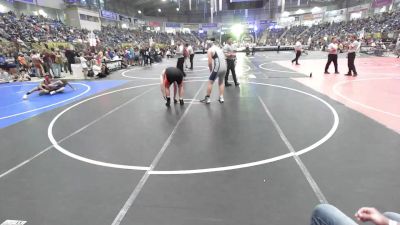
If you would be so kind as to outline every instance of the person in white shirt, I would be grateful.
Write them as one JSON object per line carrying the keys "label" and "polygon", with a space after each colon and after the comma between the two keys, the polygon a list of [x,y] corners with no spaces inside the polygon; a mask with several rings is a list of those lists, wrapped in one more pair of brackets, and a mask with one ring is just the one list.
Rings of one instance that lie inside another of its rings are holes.
{"label": "person in white shirt", "polygon": [[223,98],[224,90],[224,79],[226,74],[227,68],[227,66],[225,56],[223,50],[215,43],[215,39],[214,38],[210,38],[208,42],[213,45],[208,49],[208,66],[211,73],[208,84],[207,88],[207,92],[205,97],[201,102],[203,103],[210,104],[211,102],[210,98],[212,90],[213,85],[216,79],[218,79],[219,89],[219,102],[222,103],[224,102],[224,96]]}
{"label": "person in white shirt", "polygon": [[193,66],[194,52],[193,48],[190,44],[187,49],[188,49],[190,62],[190,69],[193,70]]}
{"label": "person in white shirt", "polygon": [[227,70],[225,78],[225,86],[228,87],[232,85],[228,83],[229,78],[229,74],[230,70],[232,72],[232,76],[236,87],[240,85],[237,80],[235,69],[236,51],[236,50],[232,44],[232,39],[228,39],[227,43],[225,45],[223,50],[224,52],[227,64]]}
{"label": "person in white shirt", "polygon": [[184,55],[184,45],[179,43],[178,41],[176,52],[177,60],[177,68],[181,70],[184,74],[184,78],[186,75],[184,71],[184,64],[185,60]]}
{"label": "person in white shirt", "polygon": [[300,39],[297,39],[297,41],[294,48],[295,50],[296,55],[295,59],[294,59],[291,61],[293,65],[294,62],[296,62],[296,65],[301,65],[298,62],[298,60],[300,57],[302,53],[302,42],[301,44]]}
{"label": "person in white shirt", "polygon": [[328,52],[329,52],[328,56],[328,60],[325,67],[325,74],[329,74],[328,70],[331,63],[333,62],[334,64],[335,70],[335,74],[339,74],[338,67],[337,58],[338,60],[338,48],[337,39],[338,38],[334,37],[331,39],[331,43],[328,46]]}
{"label": "person in white shirt", "polygon": [[81,65],[83,74],[85,78],[86,80],[87,78],[87,76],[89,68],[88,67],[86,58],[85,58],[83,53],[80,53],[80,59],[79,57]]}
{"label": "person in white shirt", "polygon": [[[348,69],[349,69],[347,74],[344,75],[349,76],[356,76],[358,75],[356,69],[354,62],[355,62],[356,52],[359,48],[360,44],[359,43],[356,39],[356,36],[354,35],[350,35],[350,42],[348,46],[348,57],[347,55],[348,61]],[[352,73],[353,71],[353,75]]]}

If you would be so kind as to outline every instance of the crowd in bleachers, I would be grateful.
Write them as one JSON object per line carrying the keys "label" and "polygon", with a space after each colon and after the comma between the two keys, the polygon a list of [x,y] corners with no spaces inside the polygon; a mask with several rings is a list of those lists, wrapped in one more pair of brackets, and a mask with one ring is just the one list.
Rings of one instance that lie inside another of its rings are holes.
{"label": "crowd in bleachers", "polygon": [[[380,39],[384,39],[389,36],[387,34],[391,32],[395,32],[400,30],[400,10],[396,10],[396,11],[377,14],[367,18],[347,21],[328,23],[324,23],[316,24],[310,27],[306,26],[293,26],[284,31],[285,32],[279,41],[280,41],[282,45],[293,45],[296,41],[296,39],[300,37],[303,43],[311,43],[323,45],[324,39],[331,36],[344,37],[350,34],[358,34],[359,36],[366,33],[371,34],[380,33],[381,35]],[[276,35],[271,34],[266,43],[277,43]],[[372,40],[364,40],[369,44],[377,41],[376,38],[369,38]],[[387,40],[391,42],[395,40]]]}
{"label": "crowd in bleachers", "polygon": [[[31,76],[42,77],[46,74],[50,74],[56,77],[60,77],[62,73],[66,74],[73,73],[71,64],[78,63],[82,63],[83,68],[87,63],[88,68],[100,68],[104,67],[104,62],[115,60],[120,61],[120,66],[125,67],[131,65],[146,65],[159,60],[168,53],[171,58],[174,54],[174,46],[170,46],[173,42],[178,43],[189,43],[196,49],[201,48],[202,37],[194,35],[196,33],[172,33],[158,32],[138,29],[134,30],[120,28],[113,26],[103,26],[101,31],[96,31],[92,34],[89,30],[74,28],[66,25],[60,21],[43,17],[43,16],[22,15],[18,16],[13,12],[0,14],[0,81],[27,80]],[[96,47],[89,47],[90,37],[95,37]],[[50,46],[47,45],[52,42],[55,43],[65,43],[68,45]],[[68,48],[69,44],[74,45],[74,50]]]}
{"label": "crowd in bleachers", "polygon": [[[60,21],[43,17],[43,16],[24,15],[18,16],[13,12],[9,12],[4,14],[0,14],[0,38],[11,42],[18,43],[22,46],[29,48],[31,43],[50,42],[86,43],[88,43],[88,37],[90,32],[87,30],[74,28],[66,25]],[[113,26],[103,27],[101,31],[94,31],[98,42],[102,44],[103,47],[110,47],[114,48],[123,43],[132,43],[136,45],[142,45],[145,43],[149,43],[150,38],[152,38],[154,43],[170,45],[171,40],[187,42],[197,44],[200,40],[191,33],[180,33],[174,34],[170,33],[149,31],[124,29]]]}
{"label": "crowd in bleachers", "polygon": [[269,29],[265,32],[269,32],[267,34],[266,44],[269,45],[277,45],[278,42],[280,38],[284,33],[287,29],[285,28],[271,28],[273,29]]}

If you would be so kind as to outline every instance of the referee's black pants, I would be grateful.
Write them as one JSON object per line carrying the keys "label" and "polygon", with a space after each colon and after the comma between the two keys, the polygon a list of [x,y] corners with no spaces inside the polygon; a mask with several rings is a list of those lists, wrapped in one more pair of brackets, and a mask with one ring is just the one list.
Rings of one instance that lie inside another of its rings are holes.
{"label": "referee's black pants", "polygon": [[338,65],[337,61],[338,57],[337,54],[329,54],[328,56],[328,60],[326,65],[325,68],[325,72],[328,72],[329,67],[332,62],[333,62],[335,69],[335,73],[338,73]]}
{"label": "referee's black pants", "polygon": [[296,65],[300,63],[298,63],[298,59],[299,59],[301,55],[301,51],[296,51],[296,55],[295,59],[292,60],[292,64],[294,62],[296,62]]}
{"label": "referee's black pants", "polygon": [[357,75],[357,73],[356,68],[354,63],[355,61],[356,53],[354,52],[350,53],[348,53],[348,70],[349,68],[348,72],[349,70],[348,74],[351,74],[353,71],[353,74]]}
{"label": "referee's black pants", "polygon": [[182,72],[184,75],[185,77],[186,75],[184,71],[184,57],[180,57],[179,59],[178,57],[177,64],[177,68],[182,71]]}
{"label": "referee's black pants", "polygon": [[191,54],[190,57],[190,69],[193,69],[193,64],[194,54]]}
{"label": "referee's black pants", "polygon": [[232,72],[232,76],[235,84],[238,84],[236,76],[235,67],[235,60],[230,59],[226,59],[227,65],[227,69],[225,77],[225,84],[228,84],[229,72],[230,71]]}

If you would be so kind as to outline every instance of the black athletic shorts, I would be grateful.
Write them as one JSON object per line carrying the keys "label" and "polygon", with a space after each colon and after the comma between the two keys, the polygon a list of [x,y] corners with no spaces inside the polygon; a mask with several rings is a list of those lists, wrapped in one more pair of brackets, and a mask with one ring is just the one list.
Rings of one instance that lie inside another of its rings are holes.
{"label": "black athletic shorts", "polygon": [[184,75],[183,75],[182,71],[177,68],[173,67],[170,67],[165,70],[166,76],[165,85],[168,86],[175,82],[177,82],[178,85],[182,84]]}

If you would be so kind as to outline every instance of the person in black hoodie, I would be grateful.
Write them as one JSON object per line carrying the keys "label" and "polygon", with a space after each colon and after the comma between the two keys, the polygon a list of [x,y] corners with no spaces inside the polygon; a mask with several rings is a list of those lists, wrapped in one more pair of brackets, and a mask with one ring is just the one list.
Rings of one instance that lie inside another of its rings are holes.
{"label": "person in black hoodie", "polygon": [[70,49],[68,46],[65,51],[65,55],[67,59],[68,67],[68,69],[71,75],[73,74],[71,64],[74,64],[75,63],[75,59],[76,55],[75,51]]}

